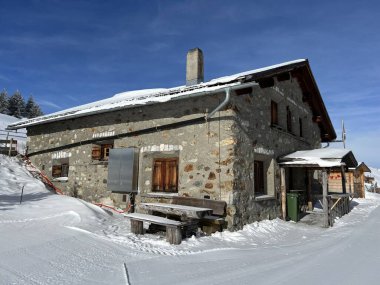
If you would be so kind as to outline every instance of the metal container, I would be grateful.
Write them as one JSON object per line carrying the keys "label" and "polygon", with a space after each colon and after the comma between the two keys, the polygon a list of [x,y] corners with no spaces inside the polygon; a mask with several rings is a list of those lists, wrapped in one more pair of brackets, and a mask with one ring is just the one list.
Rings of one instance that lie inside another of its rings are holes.
{"label": "metal container", "polygon": [[108,175],[107,185],[108,189],[115,193],[137,193],[138,189],[138,181],[139,149],[135,148],[119,148],[115,149],[111,149],[109,154]]}

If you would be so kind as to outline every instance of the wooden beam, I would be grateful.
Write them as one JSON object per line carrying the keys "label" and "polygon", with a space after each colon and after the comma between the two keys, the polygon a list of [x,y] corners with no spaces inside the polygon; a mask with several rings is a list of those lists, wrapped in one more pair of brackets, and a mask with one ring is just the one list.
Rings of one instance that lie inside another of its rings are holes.
{"label": "wooden beam", "polygon": [[240,96],[241,95],[251,94],[253,89],[251,88],[253,87],[247,87],[249,88],[244,88],[235,90],[236,95]]}
{"label": "wooden beam", "polygon": [[318,115],[319,116],[313,116],[313,122],[318,123],[322,122],[322,117]]}
{"label": "wooden beam", "polygon": [[342,184],[342,188],[343,194],[346,194],[346,178],[344,165],[341,165],[341,174],[342,180],[341,178]]}
{"label": "wooden beam", "polygon": [[131,225],[131,232],[135,234],[141,234],[145,233],[143,231],[143,222],[141,221],[131,219],[130,221]]}
{"label": "wooden beam", "polygon": [[290,80],[290,76],[289,72],[285,72],[287,73],[282,73],[278,75],[277,74],[277,79],[279,82],[284,81]]}
{"label": "wooden beam", "polygon": [[259,80],[258,81],[260,88],[264,88],[273,87],[274,85],[274,79],[271,77],[267,78],[266,78]]}
{"label": "wooden beam", "polygon": [[328,193],[328,181],[327,177],[328,177],[326,168],[325,170],[324,168],[322,171],[322,178],[323,196],[323,211],[324,215],[323,220],[323,226],[327,228],[329,227],[329,223],[328,206],[328,201],[327,197]]}
{"label": "wooden beam", "polygon": [[307,198],[308,210],[311,211],[313,210],[312,195],[312,180],[313,176],[312,173],[313,170],[306,169],[307,173],[308,182],[307,189]]}
{"label": "wooden beam", "polygon": [[182,233],[180,228],[176,227],[167,227],[166,230],[166,240],[171,244],[177,245],[181,244],[182,240]]}
{"label": "wooden beam", "polygon": [[280,180],[281,188],[281,200],[282,218],[284,220],[286,220],[286,189],[285,172],[285,168],[280,167],[280,172],[281,182]]}

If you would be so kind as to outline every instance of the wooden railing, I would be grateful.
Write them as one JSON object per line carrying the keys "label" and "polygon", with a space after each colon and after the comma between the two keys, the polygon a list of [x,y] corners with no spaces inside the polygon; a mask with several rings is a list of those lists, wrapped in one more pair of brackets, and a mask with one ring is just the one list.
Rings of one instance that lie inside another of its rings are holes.
{"label": "wooden railing", "polygon": [[350,202],[352,198],[352,194],[331,194],[327,196],[328,202],[328,216],[329,226],[333,226],[334,222],[336,218],[340,218],[346,214],[350,213]]}
{"label": "wooden railing", "polygon": [[0,140],[0,152],[1,154],[5,154],[10,156],[14,156],[17,155],[17,140],[11,139],[9,140]]}

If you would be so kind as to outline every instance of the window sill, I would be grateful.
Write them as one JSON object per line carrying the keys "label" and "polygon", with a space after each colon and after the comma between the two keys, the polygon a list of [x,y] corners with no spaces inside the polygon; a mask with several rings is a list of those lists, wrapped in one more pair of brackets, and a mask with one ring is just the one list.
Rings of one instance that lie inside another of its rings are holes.
{"label": "window sill", "polygon": [[269,195],[260,195],[255,197],[255,201],[259,201],[270,200],[274,200],[275,198],[275,196]]}
{"label": "window sill", "polygon": [[57,178],[53,178],[52,181],[55,182],[68,182],[68,177],[55,177]]}
{"label": "window sill", "polygon": [[108,160],[92,160],[91,163],[93,165],[108,165]]}
{"label": "window sill", "polygon": [[295,134],[292,132],[288,131],[280,126],[271,124],[271,128],[276,130],[281,133],[287,135],[304,143],[310,145],[307,141],[303,136],[299,136]]}
{"label": "window sill", "polygon": [[151,197],[171,197],[180,195],[177,193],[179,192],[174,192],[170,193],[166,192],[150,192],[148,193],[143,194],[140,196]]}

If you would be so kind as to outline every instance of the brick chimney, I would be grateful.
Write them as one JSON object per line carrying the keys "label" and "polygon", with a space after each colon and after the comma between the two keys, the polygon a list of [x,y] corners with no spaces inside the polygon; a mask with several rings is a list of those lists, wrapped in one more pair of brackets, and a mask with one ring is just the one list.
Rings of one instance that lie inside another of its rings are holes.
{"label": "brick chimney", "polygon": [[203,54],[202,50],[198,48],[194,48],[194,49],[189,50],[187,54],[186,75],[186,86],[189,86],[197,84],[204,82],[204,67]]}

